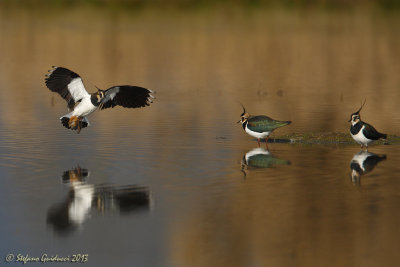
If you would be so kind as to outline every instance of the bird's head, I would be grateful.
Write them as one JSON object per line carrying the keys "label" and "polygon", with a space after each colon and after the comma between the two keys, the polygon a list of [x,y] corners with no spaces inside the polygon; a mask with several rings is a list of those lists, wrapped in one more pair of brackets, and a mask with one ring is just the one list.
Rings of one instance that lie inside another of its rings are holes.
{"label": "bird's head", "polygon": [[247,121],[250,116],[250,114],[246,112],[246,111],[243,105],[241,103],[242,109],[243,107],[243,112],[240,116],[240,120],[236,123],[240,123],[239,122],[243,124],[244,123]]}
{"label": "bird's head", "polygon": [[353,125],[356,124],[361,120],[360,116],[361,115],[357,113],[353,113],[351,116],[350,120],[348,121],[351,122]]}
{"label": "bird's head", "polygon": [[105,97],[105,91],[98,88],[97,88],[98,90],[95,94],[98,102],[101,102]]}
{"label": "bird's head", "polygon": [[366,101],[364,101],[364,102],[359,109],[359,110],[351,114],[351,116],[349,120],[352,124],[353,125],[357,124],[361,119],[360,114],[359,114],[364,105]]}
{"label": "bird's head", "polygon": [[78,182],[84,182],[89,175],[89,171],[86,169],[85,169],[78,166],[76,168],[71,170],[65,171],[62,177],[62,180],[71,184]]}

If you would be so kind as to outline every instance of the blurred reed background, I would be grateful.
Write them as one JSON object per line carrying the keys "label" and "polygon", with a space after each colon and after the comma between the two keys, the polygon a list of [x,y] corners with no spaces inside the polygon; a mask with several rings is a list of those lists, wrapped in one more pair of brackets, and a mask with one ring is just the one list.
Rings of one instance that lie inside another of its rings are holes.
{"label": "blurred reed background", "polygon": [[[400,94],[400,54],[398,50],[400,43],[400,20],[397,9],[385,9],[396,2],[383,1],[173,1],[2,1],[0,12],[0,82],[2,87],[15,89],[0,92],[2,96],[14,99],[24,105],[16,105],[9,101],[3,102],[1,109],[12,111],[13,116],[2,116],[4,120],[14,121],[21,106],[31,115],[37,106],[35,100],[63,104],[61,99],[49,93],[43,83],[44,74],[51,65],[66,66],[78,72],[84,79],[89,91],[95,90],[94,85],[103,88],[119,83],[136,84],[157,90],[163,104],[180,96],[202,96],[204,101],[191,104],[197,120],[212,121],[211,118],[234,121],[241,112],[239,102],[245,103],[251,113],[266,113],[273,117],[294,120],[292,131],[347,131],[349,114],[355,111],[363,99],[368,99],[363,114],[379,128],[398,135],[400,131],[389,124],[400,124],[400,116],[397,105]],[[106,112],[100,116],[112,116]],[[185,112],[186,117],[194,114]]]}
{"label": "blurred reed background", "polygon": [[53,0],[3,0],[2,5],[65,5],[102,5],[126,7],[155,6],[166,6],[186,7],[190,6],[195,7],[204,6],[227,5],[233,4],[236,5],[241,5],[245,7],[264,7],[279,6],[301,8],[305,7],[340,8],[352,8],[362,6],[369,6],[387,9],[399,8],[400,6],[399,2],[395,0]]}

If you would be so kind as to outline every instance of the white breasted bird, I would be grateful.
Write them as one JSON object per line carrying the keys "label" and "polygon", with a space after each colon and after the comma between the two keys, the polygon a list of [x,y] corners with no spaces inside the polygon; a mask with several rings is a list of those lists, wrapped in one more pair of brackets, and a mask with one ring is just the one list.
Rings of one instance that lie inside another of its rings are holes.
{"label": "white breasted bird", "polygon": [[351,115],[349,122],[351,122],[350,133],[352,137],[357,143],[361,145],[361,150],[365,146],[367,150],[368,148],[368,144],[374,141],[381,139],[386,139],[387,135],[379,132],[371,125],[367,123],[362,121],[360,116],[360,112],[363,107],[365,103],[365,101],[364,101],[359,110],[352,114]]}
{"label": "white breasted bird", "polygon": [[101,110],[114,107],[118,105],[127,108],[138,108],[147,106],[153,102],[154,96],[152,95],[153,91],[137,86],[124,85],[111,87],[106,90],[98,89],[97,92],[89,94],[84,87],[81,77],[74,72],[66,68],[53,66],[53,69],[49,71],[45,80],[46,86],[52,91],[57,93],[66,100],[70,113],[63,115],[60,119],[64,127],[75,130],[79,133],[81,129],[90,125],[87,116],[97,110]]}
{"label": "white breasted bird", "polygon": [[260,138],[265,139],[267,147],[268,138],[270,134],[276,129],[287,125],[291,123],[291,121],[281,121],[275,120],[267,116],[261,115],[256,116],[252,116],[248,113],[246,111],[242,104],[243,112],[241,118],[238,122],[242,123],[243,128],[245,132],[252,136],[257,138],[258,142],[258,146],[260,147]]}

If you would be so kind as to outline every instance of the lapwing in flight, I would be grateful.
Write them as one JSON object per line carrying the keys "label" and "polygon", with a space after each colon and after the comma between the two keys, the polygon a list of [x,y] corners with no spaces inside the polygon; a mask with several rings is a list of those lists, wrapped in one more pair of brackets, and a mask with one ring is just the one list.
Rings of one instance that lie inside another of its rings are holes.
{"label": "lapwing in flight", "polygon": [[138,108],[147,106],[153,102],[154,96],[152,95],[153,91],[141,87],[128,85],[114,86],[104,90],[99,89],[94,93],[88,93],[85,88],[82,80],[80,76],[74,72],[66,68],[53,66],[49,73],[45,79],[46,86],[53,92],[57,93],[66,100],[70,113],[63,115],[60,119],[63,126],[69,129],[76,130],[78,134],[82,129],[90,125],[87,117],[96,110],[101,110],[117,106],[121,106],[125,108]]}
{"label": "lapwing in flight", "polygon": [[260,147],[260,139],[265,139],[267,148],[268,147],[267,143],[270,134],[276,129],[287,125],[291,123],[291,121],[281,121],[275,120],[267,116],[262,115],[252,116],[248,113],[246,111],[242,104],[243,112],[241,118],[238,122],[242,123],[243,128],[245,132],[252,136],[257,138],[258,142],[258,146]]}
{"label": "lapwing in flight", "polygon": [[371,125],[367,123],[362,121],[360,116],[360,112],[363,107],[365,103],[365,101],[364,101],[359,110],[352,114],[351,115],[349,122],[351,122],[350,133],[352,137],[357,143],[361,145],[361,150],[365,145],[365,147],[368,151],[368,144],[374,141],[381,139],[386,139],[387,135],[379,132]]}

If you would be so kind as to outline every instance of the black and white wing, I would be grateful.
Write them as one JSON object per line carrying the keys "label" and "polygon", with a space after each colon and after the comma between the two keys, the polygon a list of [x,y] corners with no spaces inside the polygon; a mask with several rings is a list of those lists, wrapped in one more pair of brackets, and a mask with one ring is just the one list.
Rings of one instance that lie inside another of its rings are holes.
{"label": "black and white wing", "polygon": [[91,96],[86,91],[80,76],[74,72],[68,69],[61,67],[55,67],[54,65],[52,70],[49,70],[49,74],[46,75],[45,81],[46,85],[51,91],[56,92],[63,98],[67,101],[68,108],[73,109],[76,103],[83,99],[82,98]]}
{"label": "black and white wing", "polygon": [[144,107],[150,105],[155,97],[152,95],[153,91],[141,87],[135,86],[123,85],[125,86],[115,86],[108,89],[103,92],[105,92],[105,96],[100,105],[100,109],[112,108],[118,105],[127,108],[135,108]]}
{"label": "black and white wing", "polygon": [[373,140],[377,140],[381,138],[387,139],[386,138],[386,134],[379,133],[373,126],[365,122],[363,122],[363,124],[365,127],[363,131],[364,134],[366,138]]}

